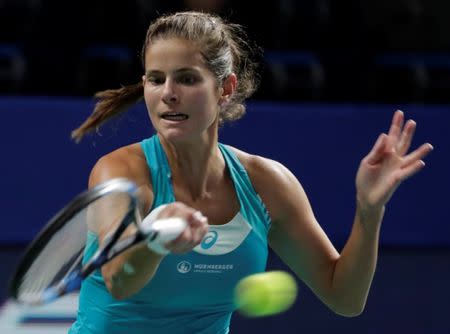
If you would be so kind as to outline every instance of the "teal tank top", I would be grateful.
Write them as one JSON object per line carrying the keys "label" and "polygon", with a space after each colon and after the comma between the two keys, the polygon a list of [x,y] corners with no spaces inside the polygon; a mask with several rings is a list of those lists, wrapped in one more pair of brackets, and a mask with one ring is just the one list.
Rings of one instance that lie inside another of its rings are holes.
{"label": "teal tank top", "polygon": [[[228,333],[232,312],[236,309],[233,300],[233,290],[238,281],[245,276],[264,271],[266,267],[268,252],[267,236],[271,222],[267,211],[261,199],[255,191],[246,171],[234,153],[226,146],[219,143],[219,147],[231,176],[241,209],[231,221],[223,225],[211,225],[209,231],[200,244],[190,252],[181,255],[169,254],[162,261],[151,281],[132,297],[124,300],[116,300],[109,294],[99,270],[83,282],[80,294],[77,319],[70,329],[69,334],[119,333],[136,334],[147,333],[151,334],[184,333],[208,334],[215,333]],[[171,180],[171,173],[167,159],[158,137],[156,135],[141,142],[151,174],[154,197],[152,208],[175,201]],[[98,247],[97,236],[90,231],[84,257],[89,258]]]}

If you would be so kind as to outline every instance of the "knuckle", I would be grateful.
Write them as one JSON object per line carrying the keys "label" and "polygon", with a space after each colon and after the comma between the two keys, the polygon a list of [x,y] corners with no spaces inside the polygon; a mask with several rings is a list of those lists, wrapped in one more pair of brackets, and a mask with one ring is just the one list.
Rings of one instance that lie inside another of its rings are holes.
{"label": "knuckle", "polygon": [[207,234],[209,230],[209,226],[206,222],[202,227],[202,234],[203,236]]}
{"label": "knuckle", "polygon": [[179,243],[182,243],[187,241],[190,240],[192,234],[189,228],[186,228],[182,233],[178,239]]}
{"label": "knuckle", "polygon": [[176,209],[183,209],[187,206],[181,202],[177,201],[172,203],[172,207]]}

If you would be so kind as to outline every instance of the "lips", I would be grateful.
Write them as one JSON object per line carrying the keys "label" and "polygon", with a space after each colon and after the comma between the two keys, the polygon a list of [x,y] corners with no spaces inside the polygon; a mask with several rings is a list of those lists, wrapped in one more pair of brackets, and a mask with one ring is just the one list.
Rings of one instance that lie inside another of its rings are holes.
{"label": "lips", "polygon": [[185,114],[176,112],[166,112],[162,114],[161,113],[161,118],[172,121],[181,121],[185,120],[189,118],[189,116]]}

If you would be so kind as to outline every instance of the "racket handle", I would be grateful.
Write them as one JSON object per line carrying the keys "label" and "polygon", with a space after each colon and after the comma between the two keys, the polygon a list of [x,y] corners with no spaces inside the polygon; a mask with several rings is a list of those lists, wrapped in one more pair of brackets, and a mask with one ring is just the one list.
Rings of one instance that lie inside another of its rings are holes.
{"label": "racket handle", "polygon": [[184,231],[187,226],[187,222],[183,219],[178,217],[171,217],[173,218],[160,219],[153,222],[152,226],[152,230],[156,232],[156,237],[153,238],[155,242],[165,243],[171,241],[175,239]]}
{"label": "racket handle", "polygon": [[163,255],[170,253],[164,246],[164,244],[171,241],[176,239],[187,227],[187,223],[184,219],[177,217],[173,217],[171,218],[161,219],[155,220],[149,223],[145,223],[145,218],[141,225],[141,229],[144,233],[148,235],[147,241],[147,245],[151,250]]}

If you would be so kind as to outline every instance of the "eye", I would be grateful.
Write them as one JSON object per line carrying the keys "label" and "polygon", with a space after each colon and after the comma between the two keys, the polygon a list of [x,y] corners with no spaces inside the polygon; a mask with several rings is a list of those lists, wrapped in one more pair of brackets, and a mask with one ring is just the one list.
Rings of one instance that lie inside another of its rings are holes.
{"label": "eye", "polygon": [[195,84],[198,80],[198,79],[195,75],[189,74],[183,74],[178,78],[178,82],[185,85],[191,85]]}
{"label": "eye", "polygon": [[165,80],[163,77],[150,75],[151,76],[147,76],[147,81],[152,84],[155,85],[159,85],[164,84]]}

